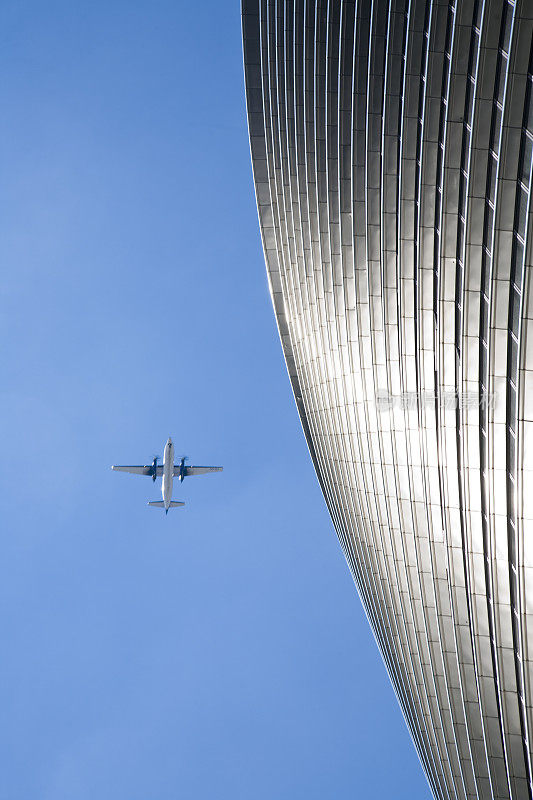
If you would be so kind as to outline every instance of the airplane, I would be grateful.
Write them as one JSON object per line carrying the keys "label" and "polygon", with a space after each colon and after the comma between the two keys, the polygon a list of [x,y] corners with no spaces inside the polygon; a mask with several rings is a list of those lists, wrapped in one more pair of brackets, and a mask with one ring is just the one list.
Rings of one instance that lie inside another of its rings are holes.
{"label": "airplane", "polygon": [[148,501],[149,507],[164,508],[167,515],[170,507],[184,507],[185,503],[172,500],[173,477],[177,477],[182,483],[185,477],[223,471],[223,467],[189,466],[185,464],[186,457],[181,458],[179,464],[174,464],[174,444],[169,436],[164,449],[163,465],[158,464],[159,457],[155,456],[151,465],[127,466],[112,465],[112,470],[150,476],[155,483],[157,477],[162,476],[162,501]]}

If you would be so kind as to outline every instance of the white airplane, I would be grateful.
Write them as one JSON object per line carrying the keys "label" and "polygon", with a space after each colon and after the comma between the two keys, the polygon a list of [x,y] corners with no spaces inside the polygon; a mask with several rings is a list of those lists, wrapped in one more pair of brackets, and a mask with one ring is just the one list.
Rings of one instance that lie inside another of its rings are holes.
{"label": "white airplane", "polygon": [[189,466],[185,465],[186,457],[182,457],[179,464],[174,464],[174,444],[169,436],[164,449],[163,465],[158,465],[158,456],[154,457],[152,465],[128,466],[111,466],[112,470],[150,476],[155,483],[157,477],[162,476],[162,501],[149,501],[148,506],[165,509],[167,515],[170,507],[182,507],[185,503],[172,500],[173,478],[177,476],[182,483],[185,477],[215,472],[221,472],[224,467]]}

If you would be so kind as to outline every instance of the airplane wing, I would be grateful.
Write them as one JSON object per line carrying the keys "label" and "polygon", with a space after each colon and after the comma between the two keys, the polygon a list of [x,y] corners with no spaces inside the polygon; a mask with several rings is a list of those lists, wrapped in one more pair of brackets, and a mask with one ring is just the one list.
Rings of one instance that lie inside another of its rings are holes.
{"label": "airplane wing", "polygon": [[[138,466],[111,466],[112,470],[126,472],[134,474],[138,474],[142,475],[153,476],[153,470],[152,465],[142,465]],[[163,473],[163,466],[157,466],[157,476],[161,476]]]}
{"label": "airplane wing", "polygon": [[[205,474],[213,472],[221,472],[223,469],[223,467],[196,466],[186,466],[184,470],[184,475],[185,477]],[[174,475],[176,476],[180,474],[180,465],[174,467]]]}

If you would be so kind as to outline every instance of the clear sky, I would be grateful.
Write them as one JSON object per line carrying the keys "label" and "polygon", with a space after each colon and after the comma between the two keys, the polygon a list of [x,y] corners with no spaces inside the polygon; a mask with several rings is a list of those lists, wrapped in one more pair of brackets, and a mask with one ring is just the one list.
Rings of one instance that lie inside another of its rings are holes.
{"label": "clear sky", "polygon": [[[431,796],[318,489],[292,398],[268,293],[253,194],[244,102],[238,2],[3,0],[0,6],[0,155],[1,339],[2,343],[0,628],[1,800],[201,800],[247,798],[255,800],[427,800]],[[188,480],[173,493],[187,505],[167,516],[145,504],[160,497],[160,481],[110,472],[111,463],[147,463],[170,436],[193,463],[224,464],[224,474]]]}

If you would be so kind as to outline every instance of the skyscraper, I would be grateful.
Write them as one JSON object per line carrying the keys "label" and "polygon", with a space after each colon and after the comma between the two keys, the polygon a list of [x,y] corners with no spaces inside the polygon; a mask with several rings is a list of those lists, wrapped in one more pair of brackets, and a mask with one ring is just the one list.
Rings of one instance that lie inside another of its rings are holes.
{"label": "skyscraper", "polygon": [[533,798],[533,309],[531,192],[533,139],[533,0],[243,0],[244,64],[251,150],[260,226],[272,298],[289,375],[310,453],[337,533],[435,798]]}

